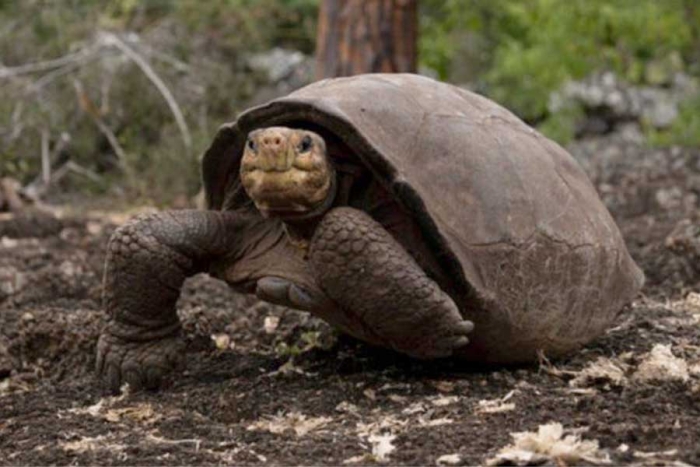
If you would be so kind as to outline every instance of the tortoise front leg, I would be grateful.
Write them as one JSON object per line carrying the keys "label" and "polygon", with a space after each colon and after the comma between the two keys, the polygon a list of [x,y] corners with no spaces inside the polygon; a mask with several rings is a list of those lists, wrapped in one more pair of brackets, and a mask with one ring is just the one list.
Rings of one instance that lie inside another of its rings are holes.
{"label": "tortoise front leg", "polygon": [[220,256],[235,252],[235,237],[245,221],[233,213],[209,211],[182,210],[156,213],[138,217],[116,230],[109,242],[104,279],[104,302],[108,315],[108,322],[99,339],[97,348],[96,371],[112,392],[117,392],[122,384],[128,383],[132,389],[157,388],[165,376],[181,363],[183,344],[180,337],[181,328],[175,307],[183,282],[187,277],[207,270],[211,261]]}
{"label": "tortoise front leg", "polygon": [[434,281],[430,279],[411,256],[383,227],[364,212],[356,209],[344,207],[334,209],[325,215],[314,234],[310,250],[310,261],[317,280],[324,292],[348,314],[348,319],[362,323],[362,327],[373,334],[370,340],[415,357],[427,359],[450,356],[457,349],[468,343],[467,335],[473,328],[473,324],[463,318],[454,302]]}

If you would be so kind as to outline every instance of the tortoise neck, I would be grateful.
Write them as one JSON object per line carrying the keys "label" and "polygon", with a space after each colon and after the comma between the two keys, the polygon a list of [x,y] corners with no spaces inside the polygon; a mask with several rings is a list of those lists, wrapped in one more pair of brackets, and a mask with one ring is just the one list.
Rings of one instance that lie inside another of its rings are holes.
{"label": "tortoise neck", "polygon": [[328,195],[324,201],[317,207],[313,210],[299,217],[283,219],[285,230],[292,243],[308,243],[312,236],[318,224],[325,214],[334,206],[338,191],[337,173],[333,170],[331,173],[331,184]]}

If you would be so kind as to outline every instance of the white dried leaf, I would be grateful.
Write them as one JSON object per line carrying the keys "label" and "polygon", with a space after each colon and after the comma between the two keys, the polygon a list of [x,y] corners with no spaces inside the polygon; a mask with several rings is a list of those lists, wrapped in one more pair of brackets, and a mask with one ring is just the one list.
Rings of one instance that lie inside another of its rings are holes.
{"label": "white dried leaf", "polygon": [[594,385],[597,383],[606,383],[618,387],[622,387],[627,384],[626,369],[626,365],[616,362],[604,357],[600,357],[595,361],[590,363],[582,370],[578,373],[576,377],[569,382],[569,387],[578,387],[580,388]]}
{"label": "white dried leaf", "polygon": [[439,407],[450,405],[459,401],[459,396],[441,396],[433,398],[430,401],[434,406]]}
{"label": "white dried leaf", "polygon": [[79,415],[85,414],[90,415],[97,418],[100,414],[104,405],[105,405],[106,399],[101,399],[96,403],[87,407],[68,409],[67,412]]}
{"label": "white dried leaf", "polygon": [[700,314],[700,293],[694,292],[690,292],[680,303],[685,310],[689,311],[693,314]]}
{"label": "white dried leaf", "polygon": [[124,450],[128,447],[123,444],[115,443],[111,443],[107,437],[101,435],[96,437],[84,437],[76,441],[60,443],[60,447],[65,451],[69,451],[77,453],[84,453],[94,451],[106,451],[119,452]]}
{"label": "white dried leaf", "polygon": [[16,247],[20,244],[19,240],[15,239],[5,236],[3,236],[0,240],[0,245],[4,248],[11,249]]}
{"label": "white dried leaf", "polygon": [[345,401],[340,402],[335,408],[336,411],[346,413],[355,414],[355,415],[359,413],[359,409],[357,405]]}
{"label": "white dried leaf", "polygon": [[584,461],[595,464],[606,464],[610,463],[609,455],[600,451],[597,440],[582,440],[578,434],[573,434],[565,436],[563,426],[559,423],[550,423],[539,427],[537,432],[529,432],[511,433],[514,443],[502,449],[496,457],[488,460],[487,465],[500,465],[505,463],[517,465],[526,465],[548,460],[569,464]]}
{"label": "white dried leaf", "polygon": [[229,335],[225,334],[214,334],[210,336],[215,345],[218,350],[228,350],[231,344],[231,339]]}
{"label": "white dried leaf", "polygon": [[388,455],[393,452],[396,448],[392,443],[392,442],[397,436],[389,434],[381,434],[377,435],[371,435],[368,439],[372,446],[372,454],[377,462],[384,462],[388,461]]}
{"label": "white dried leaf", "polygon": [[264,320],[264,324],[263,326],[265,333],[269,334],[273,334],[277,329],[279,325],[280,321],[280,316],[266,316]]}
{"label": "white dried leaf", "polygon": [[372,462],[373,460],[370,455],[366,454],[361,454],[363,455],[354,456],[343,461],[343,464],[355,464],[362,463],[364,464]]}
{"label": "white dried leaf", "polygon": [[307,372],[302,368],[294,364],[293,358],[291,358],[276,370],[271,372],[266,375],[268,377],[276,377],[280,375],[298,374],[304,376],[308,377],[312,377],[316,376],[316,373]]}
{"label": "white dried leaf", "polygon": [[138,422],[147,423],[153,423],[163,417],[157,414],[156,414],[151,404],[145,403],[139,403],[134,406],[116,409],[109,409],[102,417],[111,422],[117,422],[126,419]]}
{"label": "white dried leaf", "polygon": [[461,456],[458,454],[450,454],[446,455],[443,455],[439,457],[436,461],[437,466],[438,465],[455,465],[459,464],[462,460]]}
{"label": "white dried leaf", "polygon": [[423,412],[427,411],[425,405],[421,402],[417,402],[410,405],[404,409],[402,410],[402,414],[406,415],[410,415]]}
{"label": "white dried leaf", "polygon": [[515,403],[508,402],[515,394],[517,390],[512,390],[502,398],[487,400],[482,400],[478,401],[476,411],[477,413],[486,414],[500,413],[514,410],[516,406]]}
{"label": "white dried leaf", "polygon": [[90,406],[65,410],[66,412],[79,415],[88,415],[96,418],[100,418],[115,423],[128,419],[132,421],[144,423],[152,423],[163,417],[156,413],[151,404],[147,403],[139,403],[133,406],[117,408],[111,408],[113,404],[124,399],[125,395],[100,399],[98,402]]}
{"label": "white dried leaf", "polygon": [[700,377],[700,361],[699,363],[695,363],[689,366],[688,371],[690,375],[696,377]]}
{"label": "white dried leaf", "polygon": [[422,417],[418,417],[418,422],[419,426],[424,427],[433,427],[451,424],[454,422],[453,419],[448,418],[444,418],[426,419]]}
{"label": "white dried leaf", "polygon": [[562,388],[558,390],[571,394],[586,396],[594,396],[598,394],[597,390],[593,388]]}
{"label": "white dried leaf", "polygon": [[391,415],[390,415],[369,423],[358,422],[356,426],[356,431],[358,436],[364,438],[383,432],[388,431],[396,432],[400,431],[408,424],[408,420],[401,420]]}
{"label": "white dried leaf", "polygon": [[296,436],[301,437],[313,431],[318,429],[332,421],[330,417],[309,417],[298,412],[292,412],[282,415],[276,415],[272,417],[259,420],[246,427],[248,431],[267,431],[274,434],[281,434],[289,430],[294,432]]}
{"label": "white dried leaf", "polygon": [[661,457],[670,457],[675,456],[679,453],[677,449],[673,449],[671,450],[654,452],[634,451],[633,454],[634,457],[642,459],[657,459]]}
{"label": "white dried leaf", "polygon": [[688,364],[685,360],[674,356],[669,345],[656,344],[641,363],[633,375],[633,379],[640,381],[659,381],[676,380],[685,382],[689,380]]}
{"label": "white dried leaf", "polygon": [[494,400],[479,400],[477,407],[476,412],[482,414],[490,414],[501,413],[515,410],[515,403],[504,403],[499,399]]}

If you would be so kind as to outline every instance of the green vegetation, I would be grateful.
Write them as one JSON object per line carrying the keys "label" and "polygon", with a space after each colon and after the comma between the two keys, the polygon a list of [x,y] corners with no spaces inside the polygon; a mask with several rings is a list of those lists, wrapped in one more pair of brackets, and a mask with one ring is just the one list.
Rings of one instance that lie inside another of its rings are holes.
{"label": "green vegetation", "polygon": [[[67,0],[59,2],[34,0],[0,2],[0,66],[11,67],[39,64],[35,69],[14,71],[11,77],[0,76],[0,176],[13,176],[27,184],[41,172],[42,141],[45,137],[54,168],[69,160],[95,175],[89,178],[71,173],[61,181],[81,190],[120,191],[144,201],[169,203],[181,195],[193,196],[199,189],[198,159],[221,123],[232,120],[265,79],[248,66],[249,55],[279,46],[310,53],[314,52],[317,0],[213,0],[209,1]],[[179,123],[169,100],[139,64],[111,44],[112,33],[146,62],[170,94],[184,121]],[[61,134],[69,135],[70,143],[61,145]]]}
{"label": "green vegetation", "polygon": [[[426,66],[436,70],[442,79],[459,82],[466,81],[475,83],[477,89],[505,105],[530,122],[544,122],[542,128],[556,138],[565,139],[570,136],[577,109],[565,109],[564,114],[550,115],[547,108],[548,96],[569,80],[583,78],[595,71],[611,70],[632,84],[666,85],[674,71],[682,71],[700,77],[700,3],[694,0],[474,0],[467,2],[456,0],[424,0],[424,8],[429,17],[424,21],[421,45],[421,60]],[[680,126],[688,126],[700,113],[700,105],[694,111],[689,107],[682,113]],[[681,130],[671,129],[665,141],[687,143],[687,138],[675,139]],[[467,31],[472,41],[464,41]]]}
{"label": "green vegetation", "polygon": [[[69,159],[94,177],[67,175],[60,183],[92,191],[123,191],[131,197],[168,203],[181,194],[192,195],[199,189],[198,158],[221,123],[233,119],[267,79],[249,66],[249,56],[278,46],[313,54],[319,0],[62,0],[0,0],[0,66],[14,71],[6,77],[0,67],[0,176],[11,175],[27,184],[41,172],[42,140],[55,169]],[[596,71],[611,70],[632,84],[664,86],[678,70],[700,79],[700,3],[696,0],[421,0],[420,65],[453,82],[467,83],[511,109],[559,141],[567,142],[584,110],[566,107],[552,115],[547,105],[550,94],[570,79],[581,79]],[[683,105],[675,123],[665,131],[647,129],[652,144],[700,145],[700,97]],[[146,62],[172,96],[176,108],[144,68],[109,41],[115,36]],[[17,68],[28,64],[40,64],[27,69]]]}

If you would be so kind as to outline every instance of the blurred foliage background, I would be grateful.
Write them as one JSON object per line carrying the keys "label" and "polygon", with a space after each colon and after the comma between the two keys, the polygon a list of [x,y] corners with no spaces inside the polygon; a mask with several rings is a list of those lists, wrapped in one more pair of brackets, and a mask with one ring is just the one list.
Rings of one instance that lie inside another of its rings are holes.
{"label": "blurred foliage background", "polygon": [[[0,0],[0,176],[12,176],[27,185],[37,181],[49,163],[66,191],[109,194],[159,204],[172,203],[179,196],[191,196],[199,190],[198,159],[220,125],[250,105],[301,86],[311,79],[319,0],[66,0],[60,1]],[[695,84],[700,76],[700,0],[420,0],[419,57],[423,73],[470,88],[491,97],[563,144],[577,136],[581,120],[590,109],[578,104],[554,105],[557,94],[571,82],[609,71],[624,85],[672,89],[680,75]],[[671,122],[656,126],[640,122],[647,144],[700,146],[700,96],[682,98]]]}

